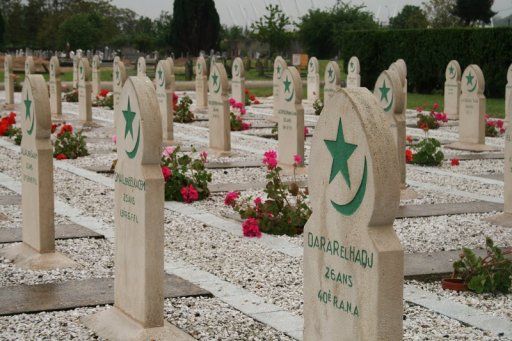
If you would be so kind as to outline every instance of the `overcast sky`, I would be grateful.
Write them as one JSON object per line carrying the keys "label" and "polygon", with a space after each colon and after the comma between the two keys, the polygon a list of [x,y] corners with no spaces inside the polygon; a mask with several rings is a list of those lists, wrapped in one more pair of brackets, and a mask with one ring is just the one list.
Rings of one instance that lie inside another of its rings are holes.
{"label": "overcast sky", "polygon": [[[265,5],[270,3],[279,4],[283,7],[290,17],[295,18],[305,13],[309,9],[315,7],[323,8],[332,6],[336,1],[334,0],[215,0],[217,9],[221,18],[221,23],[229,26],[234,24],[244,26],[249,24],[256,19],[262,16],[264,12]],[[352,0],[352,4],[364,4],[381,21],[387,22],[388,17],[395,15],[404,5],[409,4],[421,5],[424,0]],[[173,0],[151,0],[147,1],[135,0],[113,0],[113,3],[119,7],[129,8],[141,15],[148,16],[155,19],[163,9],[172,13],[172,6]],[[512,0],[495,0],[493,9],[500,12],[498,15],[503,17],[512,13]]]}

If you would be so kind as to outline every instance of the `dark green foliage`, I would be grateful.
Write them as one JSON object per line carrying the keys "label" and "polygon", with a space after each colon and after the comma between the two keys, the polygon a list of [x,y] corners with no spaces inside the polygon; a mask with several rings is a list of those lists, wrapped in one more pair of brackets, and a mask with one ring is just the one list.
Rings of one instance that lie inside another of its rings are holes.
{"label": "dark green foliage", "polygon": [[215,7],[214,0],[175,0],[173,10],[173,19],[171,25],[171,43],[177,53],[187,53],[193,55],[198,55],[201,50],[207,51],[217,48],[219,39],[220,28],[221,29],[219,16]]}
{"label": "dark green foliage", "polygon": [[467,248],[464,248],[459,260],[453,263],[454,270],[453,277],[462,279],[467,284],[469,289],[478,293],[502,293],[507,294],[510,290],[512,279],[512,261],[505,258],[505,254],[510,252],[510,250],[505,253],[500,248],[495,246],[493,240],[487,237],[486,240],[486,249],[487,255],[485,258],[477,257],[473,251]]}
{"label": "dark green foliage", "polygon": [[382,30],[345,32],[337,37],[337,42],[344,60],[348,60],[352,56],[358,56],[361,63],[361,71],[362,85],[372,89],[376,80],[382,71],[387,69],[392,62],[399,58],[403,58],[407,62],[409,91],[424,93],[429,93],[435,90],[442,90],[444,86],[446,66],[450,60],[457,59],[463,69],[470,64],[478,64],[482,69],[484,74],[486,86],[485,93],[487,97],[503,97],[506,83],[506,71],[512,60],[512,28],[453,28],[449,29]]}
{"label": "dark green foliage", "polygon": [[489,24],[491,18],[497,13],[491,10],[495,0],[456,0],[454,8],[452,13],[463,21],[466,26],[477,23],[482,23]]}
{"label": "dark green foliage", "polygon": [[4,17],[2,12],[0,10],[0,49],[4,49],[5,45],[5,22]]}
{"label": "dark green foliage", "polygon": [[268,44],[269,48],[269,55],[271,56],[277,53],[283,53],[289,47],[292,34],[288,29],[288,26],[291,25],[291,20],[278,5],[270,5],[266,6],[267,14],[251,25],[252,32],[257,40],[263,44]]}
{"label": "dark green foliage", "polygon": [[101,29],[102,23],[101,17],[95,14],[77,14],[70,17],[63,22],[59,29],[59,38],[60,46],[65,46],[68,42],[71,49],[93,49],[99,47],[97,45],[100,40],[102,33]]}
{"label": "dark green foliage", "polygon": [[413,147],[416,151],[412,159],[412,163],[425,166],[439,166],[442,162],[444,158],[444,155],[441,150],[441,145],[439,141],[433,138],[425,138]]}
{"label": "dark green foliage", "polygon": [[405,5],[401,11],[394,17],[390,18],[390,22],[389,26],[393,29],[415,29],[427,28],[429,24],[425,13],[420,7],[412,5]]}

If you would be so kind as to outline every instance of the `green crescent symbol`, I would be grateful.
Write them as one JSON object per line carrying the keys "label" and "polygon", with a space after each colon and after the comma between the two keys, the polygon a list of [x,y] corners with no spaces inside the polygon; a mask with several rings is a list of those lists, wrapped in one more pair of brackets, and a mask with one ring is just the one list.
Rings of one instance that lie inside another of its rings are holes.
{"label": "green crescent symbol", "polygon": [[[292,82],[288,80],[288,75],[283,83],[285,88],[283,92],[284,93],[288,92],[290,91],[289,86],[293,84]],[[285,98],[285,101],[290,102],[292,99],[295,93],[295,89],[293,86],[292,89],[290,96]]]}
{"label": "green crescent symbol", "polygon": [[221,87],[220,80],[218,83],[217,80],[218,76],[215,72],[212,77],[213,79],[213,85],[217,84],[217,88],[214,88],[214,93],[218,93],[220,90],[220,85]]}
{"label": "green crescent symbol", "polygon": [[352,62],[350,63],[351,67],[351,72],[354,72],[355,70],[355,66],[354,62]]}
{"label": "green crescent symbol", "polygon": [[[24,100],[26,111],[25,119],[30,119],[31,117],[31,107],[32,101],[30,101],[28,95],[28,91],[27,93],[27,97],[25,101]],[[32,134],[34,127],[35,118],[33,119],[32,120],[31,127],[27,130],[27,134],[30,135]]]}
{"label": "green crescent symbol", "polygon": [[394,100],[394,97],[392,97],[392,98],[389,105],[383,109],[385,110],[383,111],[387,112],[392,108]]}
{"label": "green crescent symbol", "polygon": [[140,139],[140,125],[139,123],[138,133],[137,133],[138,135],[135,146],[134,146],[133,150],[129,152],[127,151],[125,151],[127,155],[130,159],[133,159],[136,155],[139,147]]}
{"label": "green crescent symbol", "polygon": [[159,78],[161,79],[161,83],[158,85],[161,87],[163,87],[165,82],[165,80],[163,76],[163,72],[164,73],[162,69],[160,68],[158,71]]}
{"label": "green crescent symbol", "polygon": [[238,64],[235,64],[234,66],[235,70],[235,74],[236,76],[240,76],[240,67],[239,69]]}
{"label": "green crescent symbol", "polygon": [[[125,121],[126,126],[125,127],[125,140],[129,132],[131,134],[133,139],[133,119],[135,118],[136,114],[136,113],[131,110],[130,99],[128,96],[128,102],[127,109],[122,111]],[[131,159],[133,159],[136,155],[139,147],[140,141],[140,121],[139,123],[138,131],[137,135],[137,139],[134,148],[130,151],[125,151],[127,156]]]}
{"label": "green crescent symbol", "polygon": [[365,156],[365,159],[363,175],[360,186],[357,191],[353,199],[348,203],[344,205],[338,204],[331,200],[331,204],[337,211],[343,215],[348,216],[352,215],[358,210],[361,205],[365,195],[367,180],[368,173],[367,164],[367,160]]}
{"label": "green crescent symbol", "polygon": [[293,89],[290,96],[287,98],[284,99],[288,102],[289,102],[293,99],[295,91],[295,89]]}

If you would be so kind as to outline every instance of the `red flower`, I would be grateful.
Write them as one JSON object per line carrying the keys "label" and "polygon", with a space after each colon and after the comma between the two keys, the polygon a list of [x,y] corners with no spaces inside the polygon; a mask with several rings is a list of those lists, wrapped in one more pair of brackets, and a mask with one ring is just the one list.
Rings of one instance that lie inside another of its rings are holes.
{"label": "red flower", "polygon": [[274,169],[277,165],[277,152],[273,150],[270,150],[264,153],[264,157],[262,161],[267,167],[270,170]]}
{"label": "red flower", "polygon": [[496,126],[501,129],[502,127],[503,129],[504,121],[500,119],[499,119],[496,121]]}
{"label": "red flower", "polygon": [[259,223],[257,219],[253,218],[249,218],[244,221],[242,225],[243,231],[243,235],[247,237],[255,237],[260,238],[262,234],[259,228]]}
{"label": "red flower", "polygon": [[180,191],[181,194],[185,203],[191,203],[198,200],[199,199],[199,195],[197,191],[193,185],[191,184],[187,187],[183,187]]}
{"label": "red flower", "polygon": [[8,121],[10,125],[12,125],[16,123],[16,114],[15,112],[11,112],[7,117],[7,121]]}
{"label": "red flower", "polygon": [[253,95],[252,95],[249,97],[251,101],[255,101],[256,99],[257,98]]}
{"label": "red flower", "polygon": [[162,166],[161,168],[163,176],[165,181],[169,181],[168,180],[172,175],[172,171],[169,167],[165,166]]}
{"label": "red flower", "polygon": [[256,99],[256,100],[252,103],[256,105],[260,104],[259,100]]}
{"label": "red flower", "polygon": [[249,94],[249,90],[248,89],[244,89],[244,92],[247,96]]}
{"label": "red flower", "polygon": [[67,156],[65,154],[61,153],[62,154],[57,154],[56,157],[57,160],[63,160],[67,159]]}
{"label": "red flower", "polygon": [[242,130],[245,130],[243,131],[250,129],[251,127],[251,123],[243,122],[242,123]]}
{"label": "red flower", "polygon": [[57,136],[58,137],[62,136],[63,135],[67,132],[69,132],[71,134],[73,131],[73,127],[69,124],[65,124],[63,125],[62,125],[61,129]]}
{"label": "red flower", "polygon": [[412,150],[408,149],[406,149],[405,154],[406,159],[406,163],[411,163],[413,159],[413,154]]}
{"label": "red flower", "polygon": [[454,166],[458,166],[459,164],[459,159],[457,158],[452,158],[451,161],[451,165]]}
{"label": "red flower", "polygon": [[239,197],[240,193],[238,192],[229,192],[226,196],[224,202],[225,205],[228,206],[233,206],[233,205]]}
{"label": "red flower", "polygon": [[51,133],[53,134],[56,130],[56,129],[58,126],[58,124],[52,124],[51,127]]}
{"label": "red flower", "polygon": [[413,143],[413,139],[412,136],[408,135],[407,134],[406,139],[409,144],[412,144]]}
{"label": "red flower", "polygon": [[429,128],[427,124],[425,123],[421,123],[419,127],[421,129],[425,131],[426,132],[428,132]]}
{"label": "red flower", "polygon": [[434,111],[438,109],[439,108],[439,104],[437,102],[435,103],[434,104],[432,110]]}
{"label": "red flower", "polygon": [[294,165],[297,166],[301,165],[303,160],[301,156],[297,154],[298,155],[294,155]]}
{"label": "red flower", "polygon": [[110,92],[109,90],[105,89],[101,89],[101,90],[98,95],[99,97],[103,97],[103,98],[107,96]]}
{"label": "red flower", "polygon": [[2,119],[0,122],[0,136],[5,136],[9,130],[10,128],[10,126],[7,120]]}

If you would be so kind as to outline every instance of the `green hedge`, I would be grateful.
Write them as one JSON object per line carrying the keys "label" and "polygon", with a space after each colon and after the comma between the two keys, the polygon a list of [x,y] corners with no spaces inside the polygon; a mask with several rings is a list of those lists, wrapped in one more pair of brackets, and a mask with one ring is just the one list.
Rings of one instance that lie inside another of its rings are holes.
{"label": "green hedge", "polygon": [[348,60],[352,56],[357,56],[361,64],[361,74],[363,86],[373,89],[374,84],[380,73],[389,67],[391,63],[400,58],[406,60],[408,72],[409,91],[414,91],[422,93],[429,93],[435,90],[442,90],[444,86],[446,66],[450,60],[455,59],[460,63],[462,70],[470,64],[477,64],[482,68],[486,83],[485,95],[489,97],[503,97],[506,80],[507,69],[512,62],[512,28],[458,28],[456,29],[429,29],[395,30],[352,31],[342,33],[337,38],[337,42],[344,60]]}

